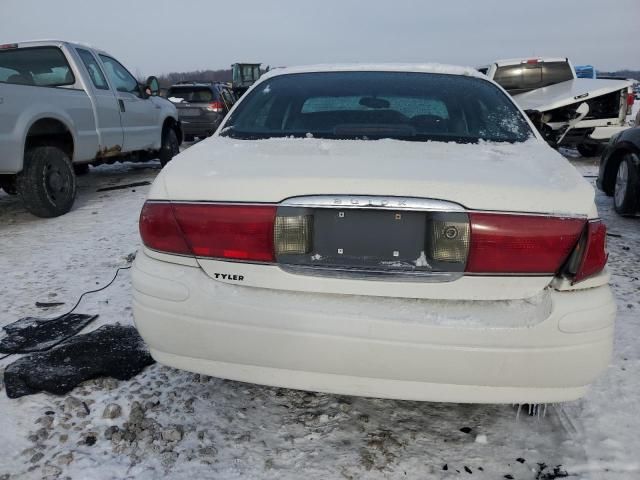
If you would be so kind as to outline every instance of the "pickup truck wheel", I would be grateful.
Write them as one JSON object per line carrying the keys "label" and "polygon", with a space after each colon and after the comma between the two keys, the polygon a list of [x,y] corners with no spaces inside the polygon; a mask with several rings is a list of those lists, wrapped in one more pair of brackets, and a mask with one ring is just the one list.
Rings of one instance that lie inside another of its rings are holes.
{"label": "pickup truck wheel", "polygon": [[600,155],[602,151],[602,147],[597,144],[578,144],[577,147],[578,152],[584,157],[591,157]]}
{"label": "pickup truck wheel", "polygon": [[179,153],[179,143],[178,138],[175,131],[171,128],[167,128],[163,133],[161,150],[160,151],[159,158],[162,166],[164,167],[173,157]]}
{"label": "pickup truck wheel", "polygon": [[618,166],[614,188],[614,207],[617,213],[621,215],[634,215],[638,209],[640,200],[640,173],[634,162],[633,154],[628,154],[623,157]]}
{"label": "pickup truck wheel", "polygon": [[49,146],[39,146],[28,149],[25,155],[24,168],[17,178],[17,189],[27,209],[36,216],[48,218],[62,215],[71,209],[76,195],[76,179],[70,159],[60,148]]}

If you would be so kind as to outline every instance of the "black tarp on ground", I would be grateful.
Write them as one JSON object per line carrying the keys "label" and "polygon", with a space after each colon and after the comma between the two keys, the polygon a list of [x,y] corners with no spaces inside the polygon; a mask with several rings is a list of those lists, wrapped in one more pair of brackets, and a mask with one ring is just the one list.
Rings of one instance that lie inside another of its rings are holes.
{"label": "black tarp on ground", "polygon": [[46,352],[35,353],[22,357],[7,367],[4,374],[4,382],[8,398],[15,398],[44,391],[60,395],[70,391],[81,382],[101,376],[108,376],[121,380],[128,380],[140,372],[144,367],[154,363],[141,337],[133,326],[124,326],[119,325],[107,325],[87,334],[77,336]]}
{"label": "black tarp on ground", "polygon": [[73,314],[67,314],[58,318],[50,319],[45,319],[34,317],[25,317],[2,328],[8,334],[0,342],[0,353],[6,354],[39,352],[47,350],[78,333],[91,322],[96,319],[99,315]]}

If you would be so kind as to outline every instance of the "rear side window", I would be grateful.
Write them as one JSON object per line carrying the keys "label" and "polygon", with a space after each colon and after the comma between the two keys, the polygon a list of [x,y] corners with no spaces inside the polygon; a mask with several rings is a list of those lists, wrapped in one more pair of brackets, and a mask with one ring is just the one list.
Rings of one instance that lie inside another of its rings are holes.
{"label": "rear side window", "polygon": [[208,103],[217,100],[217,97],[211,89],[207,87],[197,86],[176,86],[169,89],[167,96],[170,99],[176,99],[173,101],[182,101],[196,103]]}
{"label": "rear side window", "polygon": [[5,50],[0,50],[0,82],[13,84],[50,87],[56,87],[75,84],[75,78],[63,52],[58,47],[30,47]]}
{"label": "rear side window", "polygon": [[105,77],[96,60],[92,54],[88,51],[83,49],[76,49],[87,70],[93,84],[95,88],[103,90],[108,90],[109,88]]}
{"label": "rear side window", "polygon": [[568,62],[540,62],[536,63],[524,63],[517,65],[498,67],[494,76],[494,80],[504,88],[511,93],[520,93],[573,79],[573,72]]}
{"label": "rear side window", "polygon": [[445,141],[471,143],[482,140],[512,142],[526,141],[533,134],[526,120],[508,96],[489,81],[479,78],[455,75],[408,72],[326,72],[291,74],[276,76],[262,82],[243,98],[220,134],[241,139],[255,139],[275,137],[305,137],[372,140],[386,138],[413,141]]}

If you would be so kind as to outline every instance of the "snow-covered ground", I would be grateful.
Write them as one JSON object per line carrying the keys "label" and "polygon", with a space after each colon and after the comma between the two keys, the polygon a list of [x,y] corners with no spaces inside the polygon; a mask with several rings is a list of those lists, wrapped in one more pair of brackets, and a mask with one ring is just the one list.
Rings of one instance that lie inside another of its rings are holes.
{"label": "snow-covered ground", "polygon": [[[598,207],[609,228],[610,267],[619,309],[614,356],[610,367],[581,401],[547,407],[545,415],[529,416],[511,406],[445,404],[348,397],[264,387],[210,378],[153,364],[132,381],[121,382],[105,379],[86,382],[65,397],[40,394],[9,401],[0,385],[0,478],[148,479],[161,478],[347,478],[477,478],[554,479],[566,473],[585,479],[640,479],[640,280],[640,218],[625,219],[613,214],[610,199],[598,192]],[[39,219],[28,214],[17,199],[0,192],[0,326],[27,315],[55,316],[71,306],[82,292],[106,283],[139,243],[136,220],[149,186],[102,192],[95,191],[106,186],[152,180],[159,171],[159,163],[101,166],[79,180],[78,200],[72,212],[57,219]],[[91,329],[107,323],[132,323],[129,271],[124,271],[109,289],[86,298],[77,312],[101,314]],[[571,160],[586,177],[595,182],[597,160],[575,158]],[[64,301],[65,306],[44,311],[35,307],[35,301]],[[0,371],[13,359],[0,360]],[[110,414],[116,418],[102,418],[109,404]]]}

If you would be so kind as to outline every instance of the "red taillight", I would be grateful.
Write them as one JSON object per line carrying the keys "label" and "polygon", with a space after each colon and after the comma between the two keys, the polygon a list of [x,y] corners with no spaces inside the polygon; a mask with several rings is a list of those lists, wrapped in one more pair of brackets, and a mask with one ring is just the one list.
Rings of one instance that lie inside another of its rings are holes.
{"label": "red taillight", "polygon": [[629,92],[628,91],[627,100],[627,105],[629,106],[633,106],[635,101],[635,95],[633,91]]}
{"label": "red taillight", "polygon": [[273,236],[276,207],[265,205],[241,205],[195,204],[177,203],[173,205],[176,218],[195,256],[254,261],[263,261],[270,262],[274,260]]}
{"label": "red taillight", "polygon": [[178,225],[174,216],[172,207],[170,203],[150,202],[146,202],[142,209],[139,221],[139,226],[141,237],[145,246],[151,249],[172,254],[187,255],[193,255]]}
{"label": "red taillight", "polygon": [[574,274],[573,283],[579,282],[602,271],[606,264],[608,258],[608,254],[606,250],[606,227],[604,223],[598,220],[588,222],[585,238],[576,248],[576,255],[578,255],[578,261],[577,268]]}
{"label": "red taillight", "polygon": [[208,103],[207,110],[214,112],[219,113],[223,112],[224,108],[224,104],[223,103],[219,101]]}
{"label": "red taillight", "polygon": [[147,202],[143,208],[140,220],[140,231],[144,244],[151,249],[174,254],[186,254],[201,257],[266,262],[274,261],[274,252],[273,233],[276,207],[267,205],[239,205],[201,204],[157,202]]}
{"label": "red taillight", "polygon": [[525,62],[528,64],[535,64],[539,63],[539,59],[529,59]]}
{"label": "red taillight", "polygon": [[466,273],[485,274],[557,274],[576,245],[584,227],[585,220],[576,218],[548,217],[544,216],[479,213],[469,213],[471,228],[471,242],[466,269]]}

